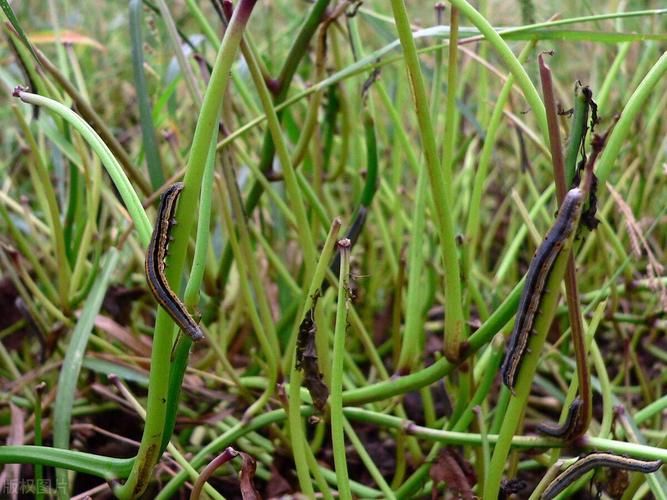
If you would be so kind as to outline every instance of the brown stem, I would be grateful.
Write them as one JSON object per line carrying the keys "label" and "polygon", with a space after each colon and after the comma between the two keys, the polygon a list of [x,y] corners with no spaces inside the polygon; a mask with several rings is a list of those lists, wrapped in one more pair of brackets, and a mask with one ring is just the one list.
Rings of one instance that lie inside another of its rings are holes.
{"label": "brown stem", "polygon": [[[592,395],[590,381],[590,373],[586,352],[582,318],[579,306],[579,297],[576,276],[576,265],[573,251],[568,258],[565,276],[566,297],[570,322],[572,342],[575,355],[581,403],[578,411],[579,415],[569,419],[575,423],[575,427],[568,433],[568,438],[575,439],[584,434],[589,427],[592,416]],[[565,197],[567,188],[565,178],[564,160],[558,125],[558,114],[554,96],[551,72],[543,57],[545,53],[541,53],[538,57],[540,73],[548,127],[549,131],[550,146],[558,204],[560,205]]]}

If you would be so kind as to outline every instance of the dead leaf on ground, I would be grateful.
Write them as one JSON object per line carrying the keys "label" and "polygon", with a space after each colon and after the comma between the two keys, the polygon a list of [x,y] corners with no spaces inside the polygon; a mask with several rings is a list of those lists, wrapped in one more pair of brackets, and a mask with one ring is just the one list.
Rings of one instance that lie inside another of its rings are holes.
{"label": "dead leaf on ground", "polygon": [[429,473],[430,477],[435,483],[432,492],[432,498],[436,500],[438,492],[435,486],[440,483],[445,483],[448,490],[457,492],[460,498],[472,500],[474,498],[472,489],[476,482],[476,477],[472,467],[454,448],[445,448],[440,453],[437,459],[430,469]]}
{"label": "dead leaf on ground", "polygon": [[240,488],[243,500],[261,500],[262,497],[256,489],[253,482],[256,468],[256,462],[254,458],[248,454],[243,452],[239,452],[242,458],[243,462],[240,474]]}

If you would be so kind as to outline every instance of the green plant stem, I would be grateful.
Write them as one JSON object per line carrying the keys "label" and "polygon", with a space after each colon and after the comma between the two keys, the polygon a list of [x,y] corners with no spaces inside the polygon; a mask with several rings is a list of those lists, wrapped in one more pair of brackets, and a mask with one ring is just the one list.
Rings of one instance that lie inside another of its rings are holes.
{"label": "green plant stem", "polygon": [[343,406],[342,398],[343,372],[343,361],[345,349],[345,335],[347,327],[347,317],[349,306],[350,241],[346,239],[340,241],[338,245],[341,256],[337,307],[334,338],[331,381],[330,410],[332,441],[335,468],[338,485],[339,497],[344,500],[351,500],[352,496],[349,487],[349,482],[345,444]]}
{"label": "green plant stem", "polygon": [[346,418],[343,423],[346,435],[352,443],[354,447],[368,471],[382,492],[385,500],[392,500],[396,498],[394,493],[389,486],[366,449],[364,444],[355,432],[353,427]]}
{"label": "green plant stem", "polygon": [[540,129],[545,139],[548,140],[548,130],[544,106],[537,91],[531,81],[530,78],[516,57],[502,38],[483,16],[476,10],[465,0],[448,0],[451,4],[460,10],[461,14],[468,18],[475,26],[498,54],[508,67],[522,91],[527,101],[531,108]]}
{"label": "green plant stem", "polygon": [[19,446],[0,446],[0,464],[39,464],[50,467],[63,468],[102,478],[109,481],[127,476],[133,465],[134,458],[125,458],[121,459],[87,453],[78,451],[41,446],[23,445]]}
{"label": "green plant stem", "polygon": [[445,128],[443,142],[443,151],[442,164],[445,174],[444,178],[447,180],[447,197],[450,202],[454,201],[453,170],[453,166],[456,146],[455,143],[457,135],[456,125],[457,121],[456,98],[458,81],[458,31],[459,19],[458,10],[453,6],[450,12],[450,35],[448,47],[448,67],[447,90],[447,98],[445,114]]}
{"label": "green plant stem", "polygon": [[143,41],[142,31],[143,15],[143,5],[142,0],[129,0],[129,25],[132,44],[132,59],[133,73],[137,97],[142,133],[142,139],[147,168],[152,187],[155,191],[165,182],[152,117],[147,84],[144,72]]}
{"label": "green plant stem", "polygon": [[403,0],[392,0],[391,4],[399,36],[404,52],[405,62],[411,84],[420,133],[433,196],[435,203],[436,220],[444,265],[447,270],[445,278],[445,296],[446,310],[444,344],[445,356],[451,361],[458,360],[462,342],[466,336],[462,310],[460,273],[452,214],[452,200],[447,197],[447,190],[453,181],[448,172],[442,170],[437,153],[436,143],[427,100],[424,81],[406,9]]}
{"label": "green plant stem", "polygon": [[[176,213],[179,223],[173,229],[174,240],[170,246],[166,272],[167,279],[172,288],[178,290],[191,230],[193,225],[203,172],[211,143],[214,141],[217,130],[218,115],[229,78],[230,69],[236,56],[244,29],[257,0],[241,0],[234,11],[216,59],[196,126],[184,181],[185,187],[180,197]],[[162,371],[170,362],[173,333],[173,321],[163,308],[158,308],[151,358],[151,366],[147,404],[147,416],[136,462],[126,483],[113,491],[120,499],[133,498],[141,494],[145,489],[154,466],[158,459],[166,417],[166,405],[169,387],[169,377],[165,377]]]}
{"label": "green plant stem", "polygon": [[190,97],[196,106],[201,106],[202,102],[201,92],[195,79],[192,69],[183,52],[176,26],[170,12],[165,0],[155,0],[160,11],[162,19],[166,28],[170,42],[187,88]]}
{"label": "green plant stem", "polygon": [[[473,396],[457,420],[450,420],[449,430],[456,432],[465,432],[474,417],[474,408],[481,404],[484,399],[488,394],[495,379],[504,351],[504,339],[502,334],[496,334],[490,346],[492,353],[488,359],[483,371],[483,377],[478,386]],[[440,443],[436,443],[431,449],[423,464],[404,482],[396,493],[399,498],[409,498],[424,482],[430,470],[432,464],[442,447]]]}
{"label": "green plant stem", "polygon": [[[294,149],[292,157],[292,162],[295,168],[302,162],[305,156],[312,137],[318,122],[321,101],[324,91],[324,89],[313,94],[311,101],[309,102],[307,114],[302,126],[298,142]],[[322,22],[318,31],[316,52],[315,69],[315,80],[319,81],[325,78],[326,74],[325,69],[327,50],[327,31],[329,27],[339,14],[338,12],[333,12]],[[345,9],[348,5],[340,3],[335,10]]]}
{"label": "green plant stem", "polygon": [[[45,384],[41,383],[37,387],[35,391],[34,418],[34,443],[37,447],[42,445],[42,394]],[[38,486],[35,496],[37,500],[42,500],[44,497],[44,493],[39,486],[43,479],[43,465],[39,464],[35,464],[34,468],[35,470],[35,482]]]}
{"label": "green plant stem", "polygon": [[[534,375],[548,331],[554,318],[560,291],[560,284],[563,279],[573,240],[576,234],[575,229],[568,239],[561,252],[556,258],[552,269],[547,278],[543,294],[526,351],[521,362],[518,380],[514,389],[515,394],[510,400],[499,434],[499,439],[494,450],[482,493],[484,498],[497,498],[501,479],[508,454],[510,450],[512,439],[522,419]],[[576,226],[578,220],[571,222]]]}
{"label": "green plant stem", "polygon": [[566,186],[571,186],[576,172],[577,164],[577,160],[586,135],[589,112],[589,105],[580,85],[575,85],[575,94],[572,123],[564,161]]}
{"label": "green plant stem", "polygon": [[[58,381],[58,386],[53,421],[53,447],[67,449],[70,445],[71,416],[77,384],[86,347],[94,325],[94,321],[99,313],[104,298],[113,272],[117,267],[120,254],[113,246],[108,252],[105,262],[88,299],[81,315],[72,333]],[[67,472],[61,468],[56,471],[58,497],[64,499],[69,498],[69,490]]]}
{"label": "green plant stem", "polygon": [[215,174],[216,158],[216,154],[215,145],[212,143],[209,147],[205,168],[203,173],[200,191],[199,207],[199,211],[197,219],[196,242],[194,254],[189,279],[184,294],[184,304],[190,308],[194,308],[198,304],[200,292],[204,278],[204,272],[206,264],[206,255],[209,245],[211,228],[210,227],[212,207],[212,198]]}
{"label": "green plant stem", "polygon": [[[387,398],[412,391],[431,384],[441,379],[450,373],[457,366],[442,358],[431,365],[415,373],[405,376],[399,377],[358,388],[348,390],[343,393],[343,400],[345,405],[358,405]],[[516,311],[523,286],[523,279],[506,297],[503,302],[488,319],[469,339],[468,348],[463,355],[468,356],[473,354],[485,344],[510,321]]]}
{"label": "green plant stem", "polygon": [[604,80],[597,93],[596,102],[600,110],[606,110],[610,92],[614,85],[618,80],[618,74],[627,57],[629,51],[632,46],[631,42],[626,42],[620,45],[617,55],[611,66],[606,72]]}
{"label": "green plant stem", "polygon": [[[273,106],[276,112],[286,106],[286,100],[291,82],[301,60],[307,52],[308,46],[331,0],[317,0],[310,10],[297,34],[280,71],[278,79],[274,82],[277,89],[273,102]],[[275,151],[275,146],[272,138],[271,131],[267,131],[264,136],[258,170],[264,173],[270,171]],[[228,244],[223,251],[218,272],[218,283],[226,282],[231,266],[232,260],[231,249]],[[260,200],[263,188],[259,182],[255,182],[251,188],[245,202],[245,212],[250,215]],[[266,113],[260,121],[267,118]],[[218,149],[223,146],[220,142]]]}
{"label": "green plant stem", "polygon": [[[116,386],[119,392],[142,419],[145,420],[146,416],[146,412],[127,387],[114,375],[109,378]],[[177,448],[171,442],[167,441],[167,449],[172,456],[175,462],[183,468],[189,475],[191,480],[197,481],[198,477],[197,471],[193,468],[190,465]],[[210,484],[203,482],[203,485],[209,495],[217,500],[224,500],[222,496],[214,490]]]}
{"label": "green plant stem", "polygon": [[[501,123],[504,113],[504,109],[514,84],[514,77],[510,73],[500,92],[487,127],[483,145],[476,174],[475,174],[466,229],[466,247],[464,253],[464,266],[465,274],[468,280],[472,271],[472,265],[475,261],[476,249],[479,237],[481,202],[485,184],[488,179],[488,172]],[[522,64],[535,47],[535,42],[529,42],[522,50],[518,58]]]}
{"label": "green plant stem", "polygon": [[553,195],[555,188],[554,184],[550,184],[539,197],[529,212],[530,219],[523,225],[519,228],[511,243],[502,258],[494,277],[494,281],[498,283],[502,282],[516,261],[518,253],[524,243],[528,230],[530,222],[537,217],[539,212],[545,213],[544,207],[548,199]]}
{"label": "green plant stem", "polygon": [[[379,69],[383,67],[403,60],[402,56],[385,57],[399,45],[401,40],[396,40],[366,56],[354,63],[335,73],[324,80],[316,83],[275,105],[276,111],[280,111],[288,107],[324,87],[329,87],[355,75],[363,73],[375,68]],[[508,28],[498,32],[500,38],[507,39],[536,41],[534,36],[527,37],[522,35],[528,32],[538,31],[543,32],[551,27],[582,22],[594,22],[600,20],[663,13],[667,11],[659,10],[637,11],[630,13],[619,13],[596,16],[578,17],[526,26]],[[266,115],[261,115],[247,122],[219,142],[217,148],[221,149],[266,120]],[[413,38],[438,37],[448,36],[449,27],[437,26],[420,30],[413,32]],[[458,28],[460,33],[466,33],[470,36],[459,43],[469,43],[483,39],[486,35],[476,35],[482,30]],[[424,54],[441,50],[445,44],[438,44],[425,48],[419,49],[417,53]],[[510,70],[513,75],[517,66],[511,65]],[[253,203],[253,207],[257,204],[259,194]],[[546,134],[546,118],[543,112],[545,129]],[[513,58],[513,54],[509,52],[508,57]],[[532,90],[539,96],[533,85]],[[250,202],[250,195],[245,206]]]}
{"label": "green plant stem", "polygon": [[397,373],[410,372],[416,366],[420,346],[424,343],[422,331],[424,316],[423,312],[424,308],[425,292],[422,281],[423,277],[424,258],[423,253],[423,243],[425,235],[425,210],[428,199],[427,194],[427,171],[422,168],[419,172],[418,177],[412,229],[408,254],[408,280],[406,306],[406,317],[399,359],[397,365]]}
{"label": "green plant stem", "polygon": [[[210,229],[211,199],[215,169],[215,161],[216,155],[214,143],[210,147],[201,187],[197,233],[194,257],[190,275],[184,294],[184,304],[191,310],[198,302],[206,261],[206,250],[208,249]],[[169,444],[175,423],[183,378],[186,370],[192,341],[190,337],[180,333],[173,348],[172,361],[169,372],[169,380],[165,424],[162,438],[161,455]]]}
{"label": "green plant stem", "polygon": [[244,42],[242,49],[262,105],[267,116],[267,121],[275,147],[283,172],[289,204],[294,212],[297,223],[297,232],[302,248],[305,271],[305,282],[309,281],[312,275],[316,261],[315,252],[315,246],[303,199],[299,187],[296,174],[281,129],[280,122],[272,101],[265,81],[260,71],[255,57]]}
{"label": "green plant stem", "polygon": [[235,224],[226,200],[221,204],[223,220],[235,257],[239,273],[241,293],[249,316],[267,364],[269,383],[264,394],[248,407],[245,414],[246,419],[263,407],[273,393],[278,378],[280,350],[262,280],[256,266],[251,259],[252,250],[245,218],[243,217],[240,198],[231,169],[232,165],[224,165],[224,187],[223,191],[231,202],[231,208],[235,212],[237,223]]}
{"label": "green plant stem", "polygon": [[99,157],[119,192],[137,229],[141,244],[147,247],[152,232],[151,225],[141,204],[133,188],[120,165],[110,150],[90,126],[80,117],[61,103],[45,97],[18,90],[16,96],[26,103],[47,108],[64,119],[74,127],[82,136]]}
{"label": "green plant stem", "polygon": [[19,110],[16,104],[12,104],[12,109],[32,153],[34,160],[31,164],[35,172],[31,176],[36,189],[40,187],[43,192],[46,203],[45,211],[48,212],[50,232],[52,240],[53,250],[56,258],[57,266],[59,299],[61,306],[67,309],[69,305],[68,291],[71,278],[71,270],[67,259],[63,228],[59,215],[59,208],[47,168],[33,135],[23,115]]}
{"label": "green plant stem", "polygon": [[[344,407],[344,414],[348,419],[359,422],[371,423],[378,426],[398,430],[405,430],[410,434],[434,442],[462,446],[478,446],[482,444],[483,436],[475,433],[438,430],[417,425],[410,421],[398,417],[359,408]],[[581,444],[582,448],[588,450],[597,449],[622,454],[645,460],[662,460],[667,461],[667,449],[640,444],[593,437],[584,437]],[[511,446],[522,449],[538,448],[545,449],[564,446],[562,440],[532,436],[514,436],[511,440]],[[497,445],[501,439],[501,435],[488,434],[488,443]]]}
{"label": "green plant stem", "polygon": [[[407,267],[409,271],[406,298],[405,326],[401,338],[401,344],[395,371],[403,374],[408,373],[415,368],[417,361],[417,355],[424,342],[423,334],[424,308],[425,291],[422,285],[424,264],[423,249],[425,233],[425,212],[428,199],[427,182],[428,178],[426,169],[421,168],[408,138],[401,120],[382,83],[378,82],[378,91],[383,102],[390,114],[393,123],[397,130],[399,141],[410,164],[418,174],[411,232],[410,233]],[[443,51],[436,52],[435,68],[431,96],[431,114],[433,122],[437,125],[437,117],[441,83]],[[440,10],[436,13],[440,18]]]}
{"label": "green plant stem", "polygon": [[652,67],[630,97],[620,117],[608,139],[605,147],[599,159],[596,170],[596,174],[600,185],[604,185],[619,155],[621,149],[626,142],[627,137],[631,130],[634,122],[646,101],[653,91],[656,86],[667,72],[667,52],[665,52]]}
{"label": "green plant stem", "polygon": [[201,9],[195,0],[185,0],[191,15],[196,21],[207,40],[215,50],[218,50],[220,45],[219,36],[211,25],[206,17],[206,15]]}
{"label": "green plant stem", "polygon": [[[0,463],[40,463],[47,466],[62,467],[110,480],[125,477],[129,474],[134,459],[116,459],[75,451],[55,449],[48,447],[23,445],[25,446],[0,446]],[[419,426],[405,419],[359,408],[344,407],[343,412],[347,419],[357,422],[363,422],[398,431],[405,431],[412,435],[431,441],[460,446],[480,446],[484,440],[481,434],[437,430]],[[286,412],[281,409],[265,413],[254,418],[246,424],[240,423],[221,435],[201,449],[190,461],[193,468],[201,467],[207,458],[247,434],[272,424],[284,421],[287,417]],[[596,437],[583,437],[581,444],[583,450],[602,450],[646,460],[662,460],[667,462],[667,449],[663,448]],[[554,439],[531,436],[514,436],[511,443],[513,447],[524,449],[538,448],[545,449],[563,446],[563,441]],[[155,498],[163,500],[171,497],[188,477],[187,471],[181,471],[168,483]],[[305,417],[312,415],[313,407],[303,406],[300,414]],[[486,438],[491,445],[498,442],[500,436],[490,433]]]}
{"label": "green plant stem", "polygon": [[[83,232],[76,246],[78,251],[76,257],[69,290],[70,302],[73,307],[81,297],[85,297],[85,292],[88,286],[92,285],[95,274],[91,272],[88,256],[90,247],[97,232],[99,230],[97,218],[93,217],[87,217],[83,228]],[[87,179],[86,192],[86,209],[88,213],[95,214],[99,212],[101,196],[103,184],[103,172],[96,158],[92,163],[91,171]],[[95,249],[95,260],[98,260],[102,250],[99,245]],[[88,277],[84,276],[86,272],[90,272]],[[100,262],[95,262],[96,266]]]}
{"label": "green plant stem", "polygon": [[[399,143],[407,159],[409,165],[418,176],[408,251],[408,285],[406,299],[406,315],[401,347],[396,372],[401,373],[409,372],[416,363],[419,345],[423,341],[422,328],[424,317],[425,288],[422,279],[424,262],[423,253],[424,240],[426,235],[425,228],[425,211],[429,200],[427,187],[428,177],[427,169],[421,168],[419,161],[407,133],[402,119],[387,92],[384,84],[381,80],[375,83],[375,88],[388,112],[395,129]],[[431,108],[434,118],[437,103],[432,100]]]}
{"label": "green plant stem", "polygon": [[292,334],[287,352],[292,353],[289,370],[290,376],[290,385],[288,395],[288,422],[290,434],[290,440],[301,491],[306,495],[314,495],[312,483],[310,479],[309,468],[305,453],[305,438],[301,414],[301,393],[302,375],[296,367],[296,340],[299,326],[312,308],[316,299],[318,291],[321,287],[330,261],[341,224],[340,219],[336,218],[332,224],[309,287],[308,292],[303,300],[299,319]]}
{"label": "green plant stem", "polygon": [[14,223],[6,207],[11,205],[4,198],[0,204],[0,215],[5,225],[7,232],[18,249],[30,264],[31,268],[39,279],[39,281],[42,285],[44,294],[48,297],[50,302],[57,301],[58,293],[51,282],[46,270],[41,262],[34,253],[30,251],[31,247],[29,241],[18,229]]}

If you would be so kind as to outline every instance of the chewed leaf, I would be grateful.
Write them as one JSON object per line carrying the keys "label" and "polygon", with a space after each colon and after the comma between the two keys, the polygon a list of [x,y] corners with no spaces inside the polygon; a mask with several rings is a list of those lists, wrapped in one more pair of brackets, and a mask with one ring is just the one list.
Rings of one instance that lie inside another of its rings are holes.
{"label": "chewed leaf", "polygon": [[323,376],[319,371],[317,350],[315,342],[316,326],[314,319],[314,309],[317,303],[314,303],[312,308],[307,312],[300,326],[297,340],[296,363],[296,368],[302,370],[304,374],[304,379],[303,384],[309,391],[313,400],[313,403],[319,411],[323,411],[329,394],[329,390],[323,380]]}

